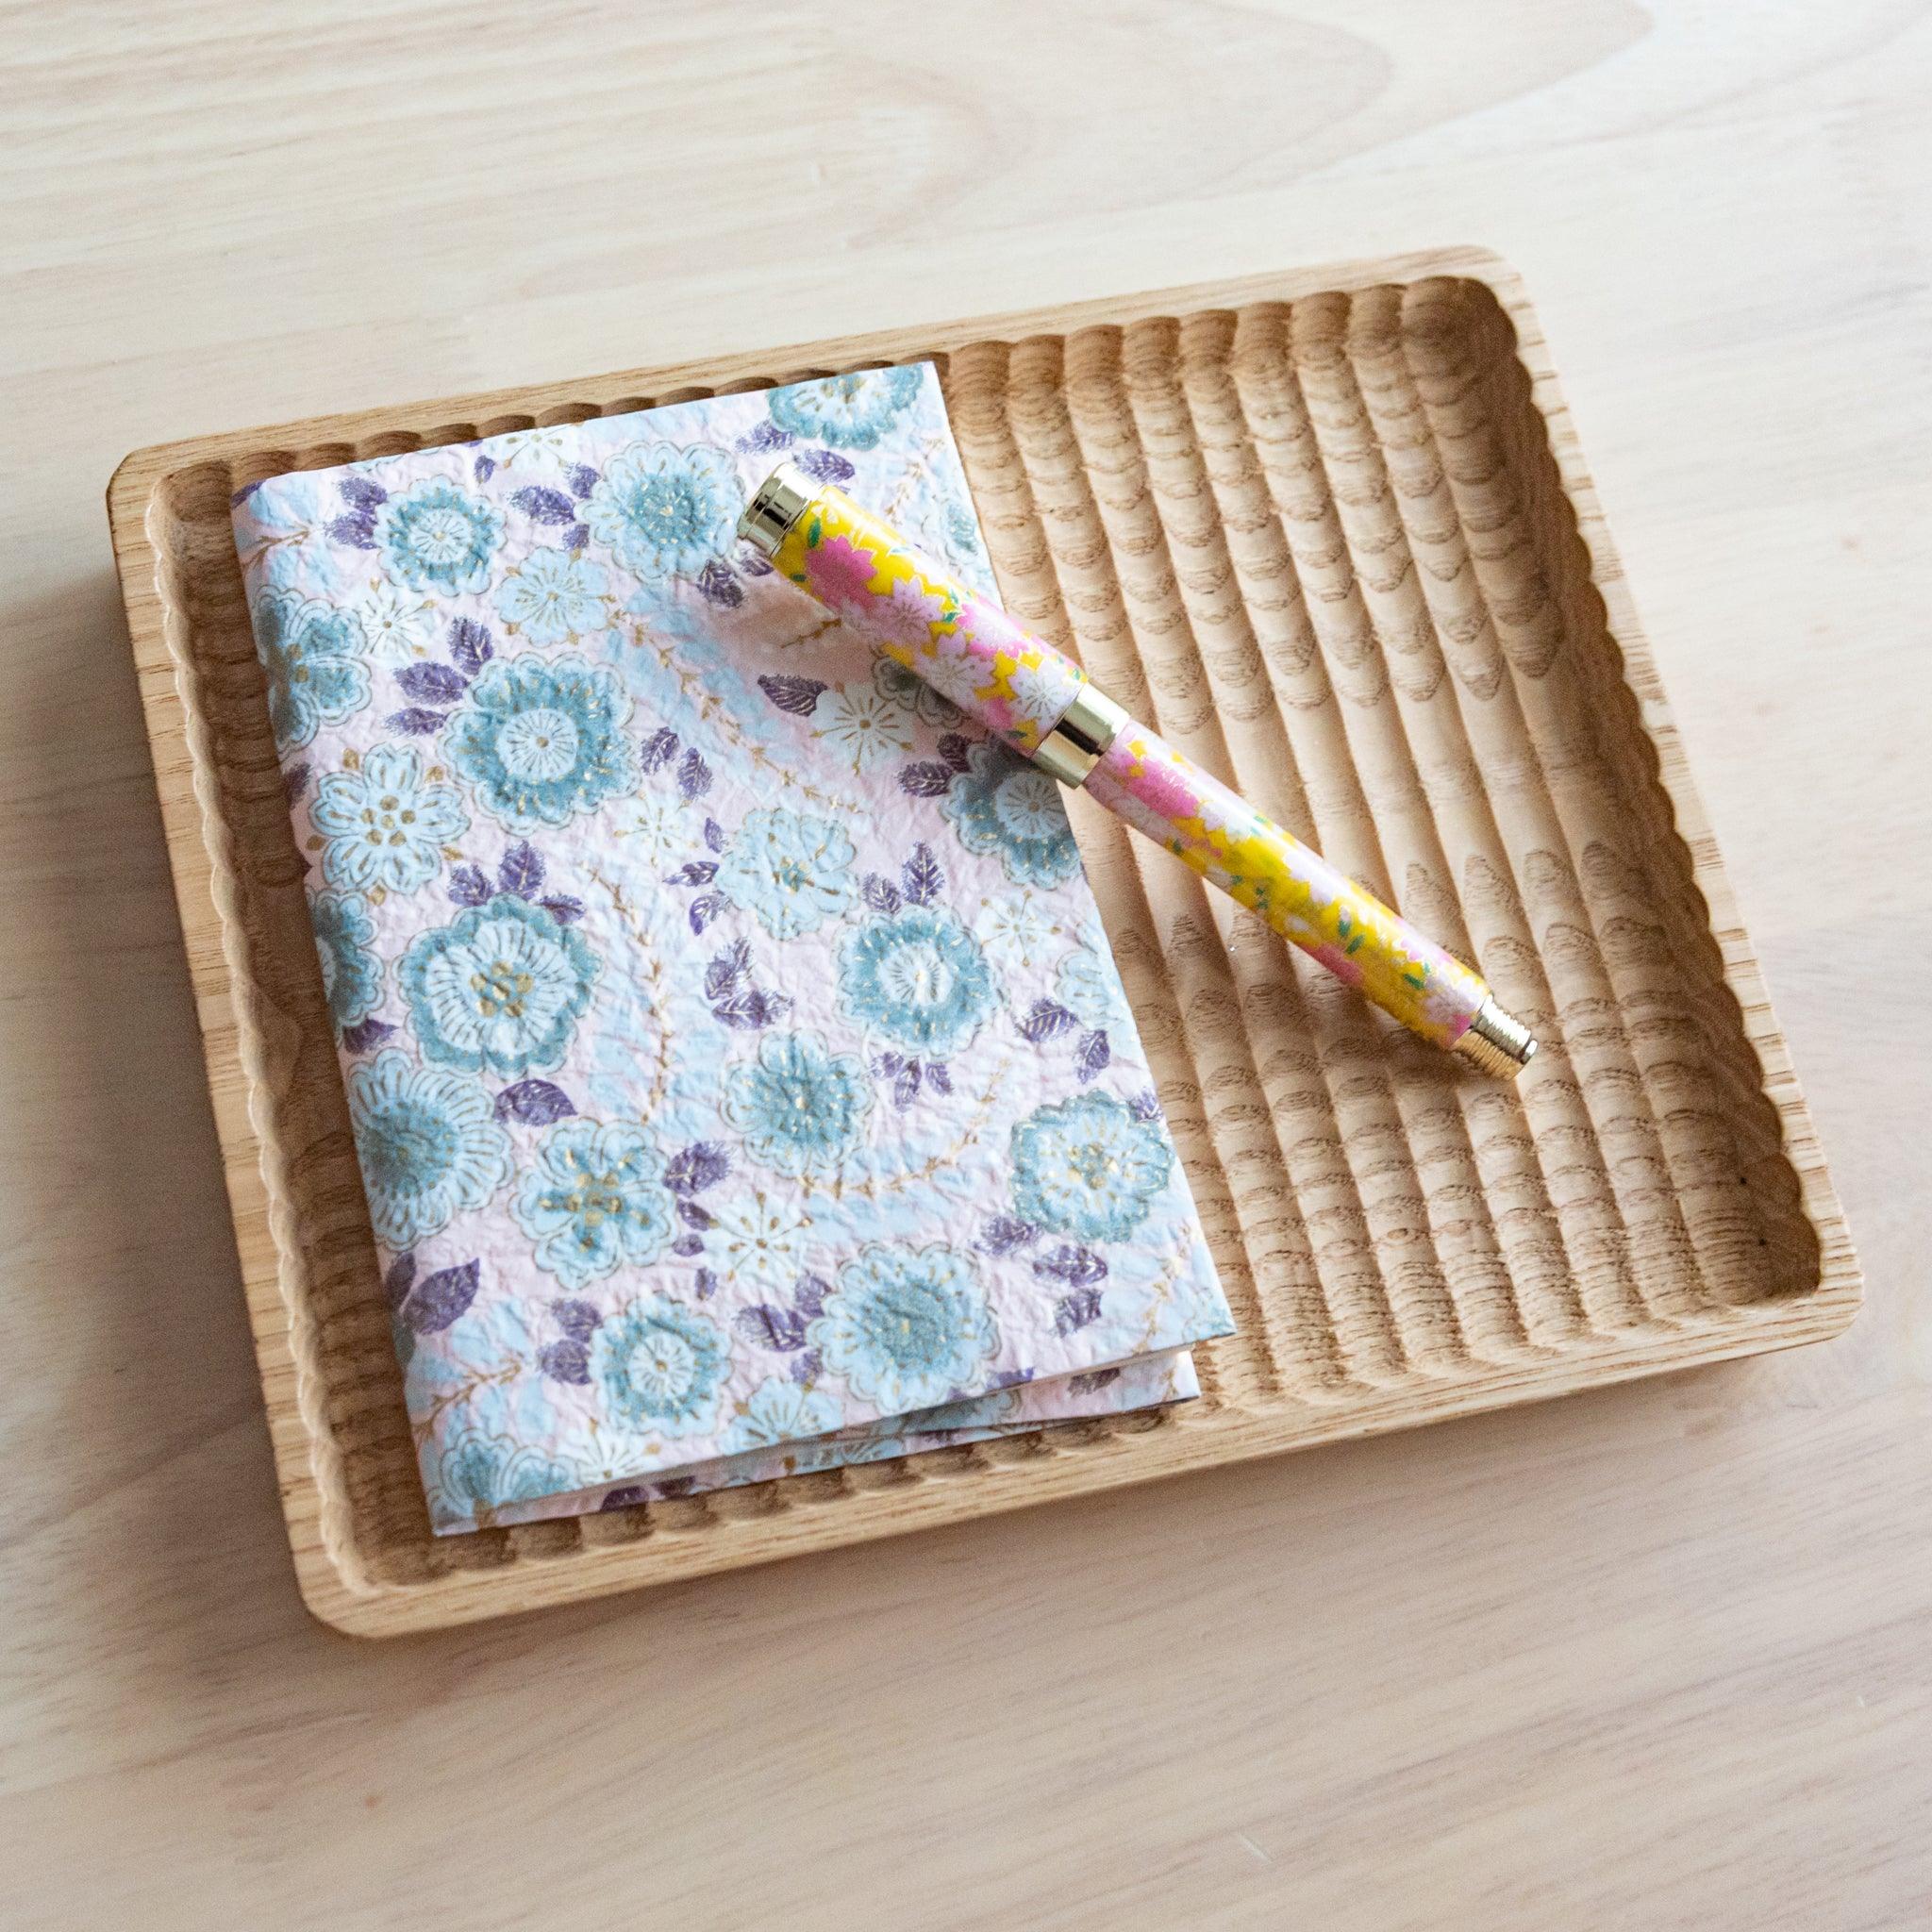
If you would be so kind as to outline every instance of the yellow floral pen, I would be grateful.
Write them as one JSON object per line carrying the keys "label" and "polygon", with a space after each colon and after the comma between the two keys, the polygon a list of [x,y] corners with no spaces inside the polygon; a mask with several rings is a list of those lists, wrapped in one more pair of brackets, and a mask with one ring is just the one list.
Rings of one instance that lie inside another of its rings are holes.
{"label": "yellow floral pen", "polygon": [[783,463],[759,486],[738,529],[784,575],[1055,778],[1086,791],[1114,814],[1156,841],[1414,1032],[1496,1077],[1514,1078],[1537,1050],[1530,1031],[1499,1005],[1481,977],[1097,691],[1072,658],[1025,630],[837,488],[809,480],[794,464]]}

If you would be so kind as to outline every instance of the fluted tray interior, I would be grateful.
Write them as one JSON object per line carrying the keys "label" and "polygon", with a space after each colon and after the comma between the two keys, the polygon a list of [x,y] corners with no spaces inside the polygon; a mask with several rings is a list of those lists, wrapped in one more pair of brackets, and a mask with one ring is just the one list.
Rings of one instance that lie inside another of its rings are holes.
{"label": "fluted tray interior", "polygon": [[[110,498],[298,1570],[317,1613],[369,1633],[414,1628],[650,1582],[1833,1333],[1857,1307],[1857,1268],[1525,303],[1506,269],[1454,251],[1438,257],[879,337],[598,383],[203,441],[130,458]],[[1176,743],[1476,964],[1544,1045],[1519,1086],[1491,1083],[1397,1031],[1157,850],[1076,798],[1076,830],[1241,1332],[1200,1355],[1206,1396],[1190,1408],[566,1523],[436,1540],[428,1532],[228,523],[230,491],[275,473],[922,355],[935,356],[1006,601]]]}

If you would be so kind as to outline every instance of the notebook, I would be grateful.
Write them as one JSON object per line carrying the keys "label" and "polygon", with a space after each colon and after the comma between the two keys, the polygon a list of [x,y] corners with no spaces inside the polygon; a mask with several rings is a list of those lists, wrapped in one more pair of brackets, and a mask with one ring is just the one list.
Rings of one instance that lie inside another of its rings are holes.
{"label": "notebook", "polygon": [[1188,1397],[1198,1390],[1187,1347],[1232,1326],[1056,787],[771,575],[733,537],[736,515],[780,452],[886,514],[984,593],[994,587],[935,374],[924,364],[553,426],[267,480],[237,497],[234,526],[432,1524],[445,1533],[751,1481]]}

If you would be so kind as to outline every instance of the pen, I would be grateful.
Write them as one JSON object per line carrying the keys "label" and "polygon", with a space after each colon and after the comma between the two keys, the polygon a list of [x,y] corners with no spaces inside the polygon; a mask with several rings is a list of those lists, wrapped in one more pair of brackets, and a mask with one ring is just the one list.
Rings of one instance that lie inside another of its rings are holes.
{"label": "pen", "polygon": [[777,571],[1059,782],[1085,791],[1108,810],[1163,846],[1414,1032],[1496,1077],[1514,1078],[1537,1050],[1531,1032],[1499,1005],[1481,976],[1174,749],[1094,686],[1072,658],[1020,625],[835,486],[818,484],[788,461],[766,477],[739,521],[738,530]]}

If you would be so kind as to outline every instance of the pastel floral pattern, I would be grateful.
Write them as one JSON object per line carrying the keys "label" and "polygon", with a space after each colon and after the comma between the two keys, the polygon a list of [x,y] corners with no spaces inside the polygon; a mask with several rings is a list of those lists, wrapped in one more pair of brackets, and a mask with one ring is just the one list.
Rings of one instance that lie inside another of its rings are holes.
{"label": "pastel floral pattern", "polygon": [[446,727],[445,746],[452,768],[474,786],[484,808],[509,829],[521,833],[564,824],[637,784],[637,757],[624,730],[631,701],[612,674],[572,661],[549,662],[527,654],[487,666]]}
{"label": "pastel floral pattern", "polygon": [[1171,1144],[1158,1120],[1142,1119],[1124,1102],[1105,1094],[1091,1093],[1040,1108],[1012,1130],[1013,1206],[1024,1222],[1085,1241],[1124,1241],[1144,1223],[1169,1177],[1174,1159]]}
{"label": "pastel floral pattern", "polygon": [[882,1039],[915,1055],[947,1056],[966,1044],[999,1003],[995,980],[978,941],[949,910],[909,906],[894,915],[874,920],[847,936],[841,952],[839,992],[843,1008]]}
{"label": "pastel floral pattern", "polygon": [[584,1473],[568,1460],[503,1436],[468,1428],[451,1437],[438,1460],[436,1481],[431,1493],[432,1516],[441,1526],[453,1526],[473,1523],[481,1527],[490,1527],[498,1509],[586,1486]]}
{"label": "pastel floral pattern", "polygon": [[481,1208],[510,1176],[511,1148],[508,1134],[496,1122],[491,1095],[475,1081],[431,1068],[417,1067],[402,1051],[391,1050],[350,1071],[347,1081],[349,1109],[374,1230],[379,1241],[399,1252],[437,1234],[460,1211]]}
{"label": "pastel floral pattern", "polygon": [[827,1391],[775,1377],[767,1379],[751,1392],[724,1439],[726,1453],[734,1454],[806,1441],[838,1429],[843,1421],[840,1405]]}
{"label": "pastel floral pattern", "polygon": [[402,958],[397,977],[425,1058],[438,1064],[510,1078],[559,1064],[577,1021],[589,1006],[601,965],[582,934],[559,924],[547,909],[505,893],[417,938]]}
{"label": "pastel floral pattern", "polygon": [[1079,858],[1056,781],[1000,745],[986,741],[970,747],[968,770],[955,781],[941,807],[967,851],[997,858],[1007,876],[1016,884],[1049,887],[1064,884],[1079,868]]}
{"label": "pastel floral pattern", "polygon": [[854,771],[864,771],[902,756],[913,749],[908,708],[870,686],[828,689],[816,701],[813,717],[815,734],[851,762]]}
{"label": "pastel floral pattern", "polygon": [[966,1257],[941,1244],[916,1247],[874,1243],[840,1271],[837,1284],[821,1315],[809,1323],[807,1335],[829,1371],[842,1377],[852,1391],[888,1415],[943,1403],[956,1391],[979,1382],[999,1343],[996,1326]]}
{"label": "pastel floral pattern", "polygon": [[582,558],[560,548],[539,548],[505,578],[495,597],[495,609],[504,622],[538,645],[552,645],[602,631],[608,623],[604,572]]}
{"label": "pastel floral pattern", "polygon": [[598,1326],[592,1342],[591,1371],[604,1392],[607,1415],[621,1426],[675,1437],[712,1432],[729,1352],[723,1330],[708,1318],[661,1294],[628,1305]]}
{"label": "pastel floral pattern", "polygon": [[773,423],[794,435],[841,448],[873,450],[915,398],[922,384],[922,372],[916,366],[858,373],[774,390],[767,399]]}
{"label": "pastel floral pattern", "polygon": [[311,743],[325,724],[339,724],[368,704],[372,689],[366,662],[367,641],[355,611],[307,599],[290,589],[271,589],[257,598],[252,612],[258,655],[267,677],[269,718],[278,751],[284,755]]}
{"label": "pastel floral pattern", "polygon": [[427,883],[443,867],[445,853],[471,824],[457,791],[439,777],[431,778],[417,749],[402,745],[377,745],[352,767],[326,774],[319,783],[310,821],[325,841],[322,860],[323,874],[331,884],[362,891],[411,892]]}
{"label": "pastel floral pattern", "polygon": [[1060,963],[1056,979],[1056,996],[1085,1028],[1104,1030],[1121,1023],[1120,983],[1111,966],[1089,947],[1082,946],[1067,954]]}
{"label": "pastel floral pattern", "polygon": [[880,695],[912,711],[923,722],[944,731],[958,726],[962,715],[958,707],[910,668],[882,655],[874,660],[872,682]]}
{"label": "pastel floral pattern", "polygon": [[744,500],[735,466],[724,453],[706,447],[685,448],[663,442],[624,450],[608,463],[582,511],[590,535],[625,567],[648,581],[696,575],[708,561],[733,547],[735,521]]}
{"label": "pastel floral pattern", "polygon": [[405,665],[426,653],[433,636],[433,608],[422,595],[404,592],[383,582],[355,608],[375,662],[391,666]]}
{"label": "pastel floral pattern", "polygon": [[396,582],[412,590],[448,594],[484,591],[490,580],[491,561],[503,538],[505,517],[493,505],[443,480],[426,480],[385,500],[375,514],[374,540],[385,572]]}
{"label": "pastel floral pattern", "polygon": [[726,1122],[743,1136],[753,1160],[790,1176],[836,1173],[858,1144],[874,1099],[862,1065],[857,1058],[833,1054],[818,1034],[768,1034],[754,1058],[732,1069],[725,1077],[723,1111]]}
{"label": "pastel floral pattern", "polygon": [[707,1249],[735,1283],[747,1284],[764,1292],[788,1291],[808,1264],[810,1223],[806,1216],[758,1196],[740,1203],[712,1207]]}
{"label": "pastel floral pattern", "polygon": [[663,1183],[664,1160],[650,1134],[638,1125],[571,1120],[553,1126],[542,1138],[536,1165],[526,1172],[512,1208],[519,1226],[536,1241],[537,1265],[557,1275],[568,1288],[581,1291],[625,1265],[643,1266],[657,1259],[673,1241],[676,1224],[675,1197]]}
{"label": "pastel floral pattern", "polygon": [[777,939],[791,939],[811,931],[848,909],[857,896],[850,875],[856,855],[850,837],[836,822],[778,807],[748,813],[717,866],[715,887],[736,907],[753,912],[766,931]]}
{"label": "pastel floral pattern", "polygon": [[345,1030],[367,1017],[379,1002],[382,981],[381,964],[372,949],[376,936],[368,901],[358,893],[324,892],[316,894],[311,906],[311,917],[325,998],[336,1024]]}

